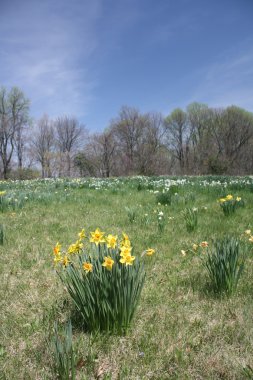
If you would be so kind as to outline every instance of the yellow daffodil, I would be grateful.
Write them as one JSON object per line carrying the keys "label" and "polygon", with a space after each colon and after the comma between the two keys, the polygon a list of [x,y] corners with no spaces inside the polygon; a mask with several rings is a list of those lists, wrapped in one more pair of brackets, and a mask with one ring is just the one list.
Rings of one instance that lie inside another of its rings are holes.
{"label": "yellow daffodil", "polygon": [[62,260],[63,261],[61,261],[63,266],[66,267],[69,265],[70,261],[68,257],[66,256],[68,255],[65,255]]}
{"label": "yellow daffodil", "polygon": [[123,234],[123,239],[125,240],[129,240],[129,236],[125,233],[123,231],[122,236]]}
{"label": "yellow daffodil", "polygon": [[57,255],[59,254],[61,249],[61,244],[60,246],[59,242],[57,242],[53,250],[54,254]]}
{"label": "yellow daffodil", "polygon": [[83,247],[83,243],[79,240],[77,240],[76,243],[71,244],[68,249],[68,254],[72,254],[79,253],[80,251]]}
{"label": "yellow daffodil", "polygon": [[131,245],[130,239],[129,238],[127,234],[123,233],[122,236],[123,234],[123,240],[121,242],[121,246],[123,246],[130,247]]}
{"label": "yellow daffodil", "polygon": [[233,195],[230,194],[226,196],[226,200],[232,200],[233,199]]}
{"label": "yellow daffodil", "polygon": [[186,256],[186,251],[185,250],[181,250],[181,252],[182,256]]}
{"label": "yellow daffodil", "polygon": [[151,256],[155,253],[155,249],[149,248],[146,250],[146,254],[147,256]]}
{"label": "yellow daffodil", "polygon": [[93,268],[93,265],[91,263],[85,262],[84,262],[82,266],[86,273],[91,272],[92,272]]}
{"label": "yellow daffodil", "polygon": [[237,197],[236,200],[237,202],[241,201],[241,197]]}
{"label": "yellow daffodil", "polygon": [[94,232],[90,232],[91,235],[90,242],[96,243],[94,244],[98,245],[100,243],[104,243],[105,241],[104,234],[105,233],[99,230],[101,229],[97,228]]}
{"label": "yellow daffodil", "polygon": [[221,203],[223,203],[227,201],[228,200],[224,198],[220,198],[219,201]]}
{"label": "yellow daffodil", "polygon": [[106,239],[107,244],[107,248],[110,248],[115,249],[117,244],[117,236],[116,236],[109,234]]}
{"label": "yellow daffodil", "polygon": [[208,242],[207,241],[203,241],[200,243],[200,247],[204,248],[208,247]]}
{"label": "yellow daffodil", "polygon": [[85,232],[85,230],[83,229],[78,233],[79,239],[84,239],[86,237]]}
{"label": "yellow daffodil", "polygon": [[249,229],[248,228],[245,232],[246,235],[251,235],[251,230]]}
{"label": "yellow daffodil", "polygon": [[62,262],[63,259],[60,252],[57,254],[55,254],[54,261],[55,264],[60,263],[58,262]]}
{"label": "yellow daffodil", "polygon": [[196,250],[198,249],[198,245],[197,244],[193,244],[192,246],[193,250],[197,251]]}
{"label": "yellow daffodil", "polygon": [[112,267],[114,263],[114,261],[109,255],[108,257],[104,257],[104,263],[103,261],[102,266],[109,270],[112,270]]}
{"label": "yellow daffodil", "polygon": [[122,246],[120,249],[120,256],[124,257],[125,256],[131,255],[131,253],[132,247],[128,246],[130,247],[126,246]]}
{"label": "yellow daffodil", "polygon": [[133,261],[135,260],[135,256],[127,255],[123,256],[122,257],[119,261],[120,261],[120,263],[127,265],[125,266],[132,265],[133,265]]}

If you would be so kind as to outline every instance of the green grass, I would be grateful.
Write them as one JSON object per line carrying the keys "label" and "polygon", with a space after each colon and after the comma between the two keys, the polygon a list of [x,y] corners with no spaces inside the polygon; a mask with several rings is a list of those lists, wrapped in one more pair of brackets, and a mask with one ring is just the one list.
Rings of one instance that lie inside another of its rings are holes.
{"label": "green grass", "polygon": [[[190,179],[191,184],[178,185],[178,193],[172,195],[171,205],[157,205],[156,195],[152,191],[164,187],[164,179],[143,179],[139,178],[106,181],[88,180],[81,183],[69,180],[0,183],[0,190],[4,190],[14,198],[19,207],[13,207],[13,201],[8,201],[10,205],[0,213],[0,224],[4,225],[5,242],[0,248],[1,263],[0,268],[0,379],[57,379],[54,370],[54,356],[49,344],[53,336],[55,323],[63,327],[71,317],[73,332],[73,346],[77,359],[77,379],[229,379],[243,379],[248,368],[253,368],[253,322],[252,318],[253,268],[252,262],[253,244],[245,263],[245,268],[236,292],[230,299],[225,297],[218,299],[205,291],[208,278],[201,260],[205,257],[201,248],[196,254],[192,249],[192,244],[220,238],[228,234],[239,238],[247,228],[253,230],[253,193],[244,179],[240,180],[225,178],[227,182],[235,180],[225,189],[221,186],[202,186],[199,182],[203,179]],[[91,334],[82,330],[74,313],[72,304],[52,265],[52,248],[58,240],[64,247],[75,241],[78,233],[84,227],[87,232],[99,227],[107,233],[120,234],[124,231],[129,235],[134,247],[134,254],[139,256],[145,248],[155,248],[157,252],[146,266],[147,276],[132,326],[126,336],[108,335],[99,333]],[[226,219],[216,199],[230,193],[245,200],[245,208],[239,208],[235,214]],[[196,207],[198,211],[198,228],[190,233],[187,232],[182,211],[187,207]],[[157,216],[162,210],[166,226],[162,232],[158,229]],[[135,209],[135,218],[131,222],[125,208]],[[187,251],[184,257],[181,250]]]}

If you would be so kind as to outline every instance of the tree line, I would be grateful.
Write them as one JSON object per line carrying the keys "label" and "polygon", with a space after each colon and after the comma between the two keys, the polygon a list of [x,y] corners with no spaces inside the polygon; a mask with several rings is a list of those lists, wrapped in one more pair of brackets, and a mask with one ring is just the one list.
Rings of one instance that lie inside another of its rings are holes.
{"label": "tree line", "polygon": [[0,168],[1,178],[26,178],[35,177],[39,175],[43,178],[55,176],[59,177],[72,176],[97,176],[102,177],[136,175],[189,174],[199,175],[204,174],[253,174],[253,113],[233,105],[225,108],[212,108],[200,103],[192,103],[184,110],[176,108],[169,115],[165,116],[157,112],[142,113],[134,107],[123,106],[117,115],[101,133],[91,133],[74,116],[61,116],[51,120],[46,114],[36,121],[32,120],[30,116],[30,102],[21,90],[15,87],[9,91],[5,88],[0,88]]}

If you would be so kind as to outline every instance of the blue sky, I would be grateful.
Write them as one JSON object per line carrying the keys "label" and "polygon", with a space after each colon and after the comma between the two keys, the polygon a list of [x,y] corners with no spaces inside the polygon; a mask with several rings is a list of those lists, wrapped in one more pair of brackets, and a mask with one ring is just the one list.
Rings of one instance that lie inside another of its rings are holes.
{"label": "blue sky", "polygon": [[13,86],[19,86],[31,100],[31,115],[36,119],[46,113],[53,118],[62,115],[74,115],[92,131],[101,131],[108,126],[111,119],[116,117],[122,105],[134,106],[143,111],[158,111],[167,116],[176,106],[184,108],[193,101],[203,102],[211,106],[221,107],[234,104],[253,112],[253,0],[71,0],[0,0],[0,84],[9,88]]}

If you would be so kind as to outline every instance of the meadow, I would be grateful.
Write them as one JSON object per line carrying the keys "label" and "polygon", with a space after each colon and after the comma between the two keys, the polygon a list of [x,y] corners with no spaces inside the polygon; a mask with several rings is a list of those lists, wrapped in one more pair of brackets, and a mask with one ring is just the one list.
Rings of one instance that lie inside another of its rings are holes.
{"label": "meadow", "polygon": [[[253,177],[207,177],[143,177],[100,179],[54,179],[23,181],[0,181],[0,298],[1,302],[0,349],[0,379],[12,380],[58,379],[55,367],[55,353],[52,345],[55,335],[55,324],[62,332],[70,319],[73,332],[72,345],[77,379],[133,379],[253,379],[253,305],[252,301],[253,287],[253,243],[250,239],[253,233]],[[75,241],[78,232],[84,229],[88,239],[97,227],[106,233],[121,237],[123,232],[128,235],[132,243],[135,257],[140,257],[144,250],[151,248],[156,252],[145,259],[146,278],[139,302],[130,327],[126,334],[85,331],[80,324],[72,302],[56,271],[53,249],[58,241],[65,248]],[[208,250],[216,240],[225,236],[237,238],[246,252],[244,268],[236,289],[232,295],[218,294],[211,290],[208,274],[205,264]],[[225,215],[222,205],[228,194],[242,204],[230,215]]]}

